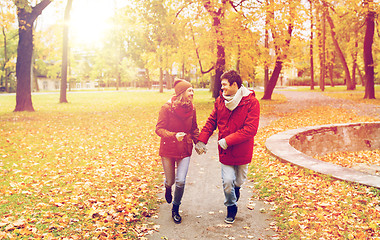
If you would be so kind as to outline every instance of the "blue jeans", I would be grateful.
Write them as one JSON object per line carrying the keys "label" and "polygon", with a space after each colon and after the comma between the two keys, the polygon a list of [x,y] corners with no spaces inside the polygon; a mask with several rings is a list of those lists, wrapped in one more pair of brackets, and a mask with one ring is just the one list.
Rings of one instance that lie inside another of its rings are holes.
{"label": "blue jeans", "polygon": [[[180,205],[181,201],[184,191],[187,173],[188,171],[190,161],[190,157],[186,157],[182,159],[178,159],[165,157],[162,157],[162,163],[165,175],[165,187],[170,187],[170,189],[175,182],[175,187],[173,204],[176,205]],[[175,165],[177,165],[177,171],[175,174]]]}
{"label": "blue jeans", "polygon": [[221,164],[221,172],[223,183],[223,188],[225,196],[225,200],[224,202],[225,206],[231,206],[236,205],[237,201],[236,202],[237,199],[235,193],[235,187],[241,187],[241,185],[245,182],[247,175],[248,168],[248,164],[242,165],[227,165]]}

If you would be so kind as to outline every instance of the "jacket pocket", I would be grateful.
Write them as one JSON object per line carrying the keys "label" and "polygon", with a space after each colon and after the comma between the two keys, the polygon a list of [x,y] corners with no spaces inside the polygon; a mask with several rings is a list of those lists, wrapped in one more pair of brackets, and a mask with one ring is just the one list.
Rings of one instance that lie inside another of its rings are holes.
{"label": "jacket pocket", "polygon": [[172,156],[177,154],[177,151],[175,141],[170,140],[166,140],[161,142],[160,150],[160,154],[168,156]]}
{"label": "jacket pocket", "polygon": [[193,144],[191,137],[189,134],[187,134],[184,139],[183,141],[184,145],[184,151],[187,155],[191,155],[192,154]]}
{"label": "jacket pocket", "polygon": [[251,156],[253,152],[253,148],[252,148],[250,143],[247,141],[248,142],[243,142],[243,143],[231,146],[231,152],[232,156],[238,158],[242,158]]}

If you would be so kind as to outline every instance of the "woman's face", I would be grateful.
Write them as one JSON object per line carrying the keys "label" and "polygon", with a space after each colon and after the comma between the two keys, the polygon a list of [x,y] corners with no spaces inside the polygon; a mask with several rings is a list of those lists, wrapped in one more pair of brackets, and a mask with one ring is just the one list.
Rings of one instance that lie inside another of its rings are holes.
{"label": "woman's face", "polygon": [[188,101],[193,102],[194,91],[192,87],[189,88],[185,91],[183,97],[184,95],[184,100]]}

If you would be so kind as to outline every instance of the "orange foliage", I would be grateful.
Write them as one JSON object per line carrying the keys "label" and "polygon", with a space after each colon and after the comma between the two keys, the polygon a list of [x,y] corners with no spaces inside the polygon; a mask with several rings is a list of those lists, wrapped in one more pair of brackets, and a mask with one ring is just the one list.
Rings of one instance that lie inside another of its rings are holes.
{"label": "orange foliage", "polygon": [[317,125],[351,122],[374,121],[378,119],[368,117],[358,116],[347,110],[328,107],[314,107],[307,110],[289,114],[285,114],[278,120],[274,122],[269,126],[259,130],[256,140],[257,145],[249,173],[256,183],[255,193],[259,198],[269,202],[273,205],[274,214],[277,224],[273,228],[278,232],[282,239],[361,239],[367,239],[380,236],[380,195],[377,189],[337,180],[331,179],[327,176],[323,176],[309,170],[303,169],[281,162],[269,154],[264,145],[266,138],[279,132],[295,128]]}

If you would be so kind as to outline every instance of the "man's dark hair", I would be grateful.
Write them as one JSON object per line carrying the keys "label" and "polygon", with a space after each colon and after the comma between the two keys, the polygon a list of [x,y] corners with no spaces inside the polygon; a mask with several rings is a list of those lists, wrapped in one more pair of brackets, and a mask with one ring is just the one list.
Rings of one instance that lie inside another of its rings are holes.
{"label": "man's dark hair", "polygon": [[220,79],[227,79],[230,85],[232,85],[235,81],[237,84],[238,88],[240,88],[242,84],[242,80],[239,74],[234,70],[230,70],[225,72],[221,75]]}

